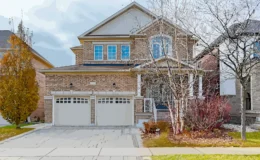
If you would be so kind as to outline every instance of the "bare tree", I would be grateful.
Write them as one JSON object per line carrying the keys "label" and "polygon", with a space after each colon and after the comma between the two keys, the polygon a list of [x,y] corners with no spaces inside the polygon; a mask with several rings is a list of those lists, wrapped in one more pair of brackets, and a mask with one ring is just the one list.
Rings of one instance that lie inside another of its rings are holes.
{"label": "bare tree", "polygon": [[[199,74],[203,74],[203,71],[191,65],[192,55],[192,50],[193,46],[197,41],[192,35],[173,23],[171,20],[167,19],[167,13],[164,9],[168,1],[152,0],[149,3],[155,12],[160,15],[154,21],[151,26],[145,28],[141,28],[139,34],[147,36],[142,39],[142,44],[144,57],[147,57],[147,50],[149,59],[144,64],[140,66],[140,71],[143,67],[143,84],[144,88],[150,88],[150,92],[154,92],[151,86],[155,86],[155,90],[158,92],[165,92],[164,97],[162,94],[152,95],[152,98],[155,98],[157,103],[166,104],[169,109],[171,122],[174,134],[180,133],[184,130],[185,120],[185,114],[189,101],[197,95],[193,92],[196,87],[195,82],[198,82],[198,78]],[[165,64],[161,65],[162,60]],[[198,95],[200,93],[194,92]]]}
{"label": "bare tree", "polygon": [[[242,89],[241,102],[241,139],[246,140],[246,99],[245,99],[250,77],[254,72],[255,67],[259,64],[259,56],[255,54],[256,52],[256,48],[255,44],[259,41],[259,37],[260,29],[259,22],[251,19],[256,18],[256,12],[259,12],[259,8],[260,0],[231,0],[227,1],[217,0],[199,0],[197,1],[190,1],[191,7],[189,7],[189,14],[179,15],[178,17],[178,21],[182,26],[188,30],[200,40],[200,43],[205,49],[200,56],[208,53],[218,59],[220,63],[220,71],[225,79],[237,79],[240,84]],[[211,52],[216,48],[217,48],[217,52]]]}

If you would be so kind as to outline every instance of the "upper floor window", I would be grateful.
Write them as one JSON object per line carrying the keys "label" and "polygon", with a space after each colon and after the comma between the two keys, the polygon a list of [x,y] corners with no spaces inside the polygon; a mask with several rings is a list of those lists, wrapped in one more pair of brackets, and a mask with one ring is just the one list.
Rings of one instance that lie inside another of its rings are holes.
{"label": "upper floor window", "polygon": [[97,60],[103,60],[103,45],[95,45],[94,48],[94,59]]}
{"label": "upper floor window", "polygon": [[117,46],[115,45],[109,45],[107,46],[107,50],[108,58],[107,56],[108,60],[116,60],[117,48]]}
{"label": "upper floor window", "polygon": [[122,45],[121,48],[121,59],[124,60],[129,60],[130,58],[130,45]]}
{"label": "upper floor window", "polygon": [[151,37],[150,44],[151,42],[151,45],[153,58],[159,58],[166,55],[172,55],[172,37],[165,35],[158,35]]}

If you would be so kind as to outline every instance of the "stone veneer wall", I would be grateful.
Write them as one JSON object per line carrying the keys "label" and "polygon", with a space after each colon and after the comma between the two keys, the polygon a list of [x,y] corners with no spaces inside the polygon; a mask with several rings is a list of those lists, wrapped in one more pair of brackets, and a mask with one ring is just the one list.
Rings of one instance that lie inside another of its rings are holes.
{"label": "stone veneer wall", "polygon": [[45,123],[52,123],[52,107],[53,103],[52,105],[52,99],[45,99],[44,102],[45,116]]}
{"label": "stone veneer wall", "polygon": [[142,98],[137,97],[139,98],[135,99],[135,106],[134,104],[135,108],[135,112],[138,113],[142,113],[144,110],[144,105],[143,107],[144,99]]}
{"label": "stone veneer wall", "polygon": [[91,124],[95,124],[95,99],[91,99]]}

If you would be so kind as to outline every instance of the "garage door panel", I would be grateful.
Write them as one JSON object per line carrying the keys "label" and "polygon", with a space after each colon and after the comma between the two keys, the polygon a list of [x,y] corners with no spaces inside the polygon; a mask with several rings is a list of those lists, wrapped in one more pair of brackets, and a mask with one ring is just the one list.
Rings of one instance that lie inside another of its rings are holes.
{"label": "garage door panel", "polygon": [[55,108],[55,125],[62,126],[83,126],[90,125],[91,122],[90,117],[90,106],[88,98],[76,97],[69,97],[67,98],[58,98],[56,99]]}
{"label": "garage door panel", "polygon": [[96,106],[97,112],[97,125],[102,126],[125,126],[132,125],[133,117],[133,112],[132,114],[133,108],[131,107],[133,107],[131,98],[121,97],[101,97],[97,99],[97,108]]}

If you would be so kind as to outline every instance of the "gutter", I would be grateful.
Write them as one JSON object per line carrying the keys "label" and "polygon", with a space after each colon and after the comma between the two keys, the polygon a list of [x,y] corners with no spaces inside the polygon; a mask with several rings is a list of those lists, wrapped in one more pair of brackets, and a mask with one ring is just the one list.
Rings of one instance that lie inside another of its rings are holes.
{"label": "gutter", "polygon": [[99,35],[101,36],[92,36],[78,37],[78,39],[84,39],[99,38],[130,38],[130,35],[121,35],[123,36],[117,35],[113,35],[109,36],[103,35]]}
{"label": "gutter", "polygon": [[90,70],[92,71],[86,70],[39,70],[40,73],[89,73],[102,72],[106,73],[107,72],[130,72],[129,68],[128,70],[108,70],[110,71],[106,70]]}

